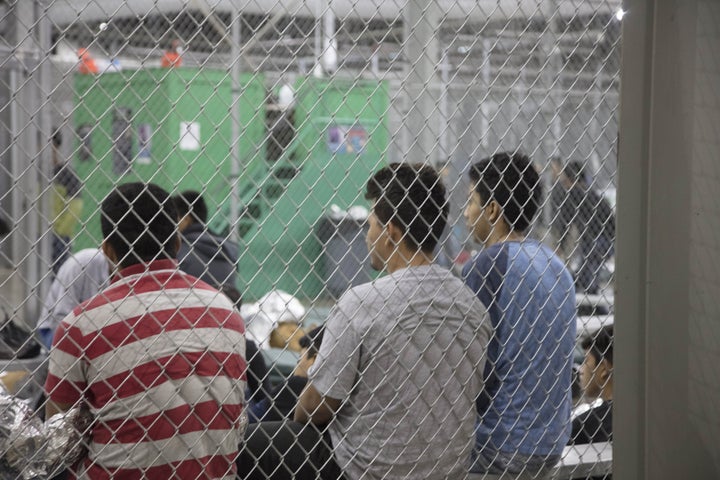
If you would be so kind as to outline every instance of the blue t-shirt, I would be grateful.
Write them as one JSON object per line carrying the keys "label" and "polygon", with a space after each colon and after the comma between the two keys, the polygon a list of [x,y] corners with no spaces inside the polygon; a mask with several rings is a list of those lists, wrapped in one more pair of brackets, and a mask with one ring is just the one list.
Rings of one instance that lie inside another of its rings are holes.
{"label": "blue t-shirt", "polygon": [[485,368],[485,388],[477,403],[479,416],[476,432],[476,447],[486,453],[495,451],[528,455],[560,455],[570,436],[572,358],[576,335],[576,305],[573,279],[563,263],[549,248],[535,241],[526,240],[521,242],[502,242],[488,247],[475,256],[463,269],[463,278],[488,309],[494,331],[488,350],[488,361]]}

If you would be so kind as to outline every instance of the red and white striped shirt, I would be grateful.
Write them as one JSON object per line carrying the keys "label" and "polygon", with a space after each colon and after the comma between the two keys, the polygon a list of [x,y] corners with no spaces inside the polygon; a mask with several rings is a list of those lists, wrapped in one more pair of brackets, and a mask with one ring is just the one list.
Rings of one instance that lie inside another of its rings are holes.
{"label": "red and white striped shirt", "polygon": [[209,285],[179,271],[173,260],[158,260],[146,265],[140,264],[123,269],[107,289],[78,307],[64,319],[56,333],[50,355],[49,373],[45,388],[49,399],[57,403],[70,404],[82,401],[88,405],[95,418],[87,457],[77,469],[78,478],[105,479],[127,479],[156,478],[185,480],[235,478],[235,461],[243,434],[240,419],[243,410],[246,366],[243,322],[230,300]]}

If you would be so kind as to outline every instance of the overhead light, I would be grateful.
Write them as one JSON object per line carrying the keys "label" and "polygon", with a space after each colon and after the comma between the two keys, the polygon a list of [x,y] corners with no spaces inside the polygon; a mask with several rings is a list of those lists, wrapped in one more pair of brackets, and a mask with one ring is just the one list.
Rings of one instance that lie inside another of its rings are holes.
{"label": "overhead light", "polygon": [[614,15],[617,21],[622,21],[623,17],[627,14],[627,11],[625,11],[621,8],[619,8],[615,13]]}

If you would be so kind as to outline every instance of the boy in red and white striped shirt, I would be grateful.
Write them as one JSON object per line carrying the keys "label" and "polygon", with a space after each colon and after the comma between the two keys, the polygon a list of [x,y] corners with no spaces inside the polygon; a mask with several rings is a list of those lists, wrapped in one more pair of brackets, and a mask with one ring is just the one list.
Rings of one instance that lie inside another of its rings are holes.
{"label": "boy in red and white striped shirt", "polygon": [[176,211],[168,193],[154,184],[131,183],[118,187],[102,202],[103,251],[118,270],[109,287],[93,298],[77,307],[61,324],[56,333],[50,355],[49,373],[45,388],[49,399],[46,411],[47,417],[80,404],[87,405],[94,417],[87,458],[76,467],[76,477],[96,479],[218,479],[235,477],[235,461],[242,436],[241,417],[243,413],[246,362],[243,322],[230,300],[205,283],[178,270],[175,256],[180,242],[176,229]]}

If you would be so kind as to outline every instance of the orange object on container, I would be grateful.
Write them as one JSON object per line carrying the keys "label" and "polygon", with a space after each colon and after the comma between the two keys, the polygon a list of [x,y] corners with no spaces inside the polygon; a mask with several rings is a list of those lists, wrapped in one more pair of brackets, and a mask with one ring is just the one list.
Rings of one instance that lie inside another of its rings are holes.
{"label": "orange object on container", "polygon": [[180,43],[178,40],[174,40],[171,45],[171,49],[164,52],[163,56],[161,60],[161,66],[164,68],[173,68],[180,67],[182,64],[181,52]]}
{"label": "orange object on container", "polygon": [[78,51],[78,56],[80,61],[79,68],[79,72],[82,74],[97,74],[99,71],[97,66],[94,60],[86,48],[80,48]]}
{"label": "orange object on container", "polygon": [[172,68],[181,66],[182,62],[181,56],[176,52],[170,51],[166,51],[163,56],[161,62],[161,66],[164,68]]}

